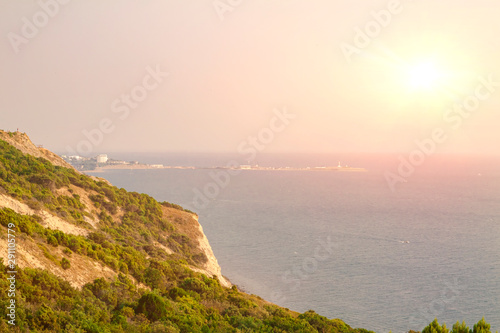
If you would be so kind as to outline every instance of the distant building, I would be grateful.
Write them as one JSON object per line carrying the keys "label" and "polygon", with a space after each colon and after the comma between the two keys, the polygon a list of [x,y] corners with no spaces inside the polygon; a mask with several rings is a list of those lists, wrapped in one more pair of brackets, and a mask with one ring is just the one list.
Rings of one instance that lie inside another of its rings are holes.
{"label": "distant building", "polygon": [[107,163],[108,159],[108,156],[106,154],[102,154],[97,156],[97,163]]}
{"label": "distant building", "polygon": [[240,165],[240,169],[245,170],[249,170],[251,169],[251,165]]}
{"label": "distant building", "polygon": [[126,161],[114,160],[108,160],[108,164],[117,165],[122,165],[129,164]]}

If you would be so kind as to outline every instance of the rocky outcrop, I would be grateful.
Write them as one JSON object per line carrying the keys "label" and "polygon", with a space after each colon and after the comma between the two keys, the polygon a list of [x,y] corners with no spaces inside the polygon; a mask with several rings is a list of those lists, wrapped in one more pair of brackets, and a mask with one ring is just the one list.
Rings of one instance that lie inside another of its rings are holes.
{"label": "rocky outcrop", "polygon": [[216,276],[221,284],[226,287],[231,287],[232,285],[228,279],[221,274],[221,269],[206,236],[203,231],[203,229],[198,220],[198,216],[194,214],[176,209],[163,207],[163,213],[166,218],[175,222],[175,226],[178,232],[186,235],[197,244],[198,250],[202,252],[208,260],[203,264],[198,265],[198,267],[190,266],[192,270],[202,273],[210,277]]}
{"label": "rocky outcrop", "polygon": [[55,165],[73,169],[73,167],[56,154],[46,149],[41,147],[37,147],[30,139],[26,133],[16,132],[6,132],[0,129],[0,139],[5,141],[24,153],[31,155],[35,157],[42,157],[46,159]]}
{"label": "rocky outcrop", "polygon": [[208,276],[216,276],[221,284],[222,285],[229,288],[232,286],[229,280],[224,277],[221,273],[221,269],[205,234],[204,234],[202,226],[199,224],[197,215],[192,215],[198,224],[199,230],[201,235],[198,239],[199,247],[205,254],[208,260],[204,265],[202,269],[192,267],[192,269]]}

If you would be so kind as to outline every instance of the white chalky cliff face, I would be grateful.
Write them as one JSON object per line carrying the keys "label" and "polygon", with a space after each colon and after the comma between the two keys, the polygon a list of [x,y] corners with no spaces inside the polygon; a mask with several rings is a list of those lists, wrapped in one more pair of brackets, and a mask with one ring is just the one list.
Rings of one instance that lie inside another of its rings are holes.
{"label": "white chalky cliff face", "polygon": [[[192,267],[192,269],[208,276],[216,276],[221,284],[222,285],[228,288],[232,286],[229,280],[224,277],[221,273],[221,269],[205,234],[204,234],[202,226],[198,223],[199,229],[201,235],[198,239],[199,244],[199,248],[204,252],[208,260],[202,269]],[[195,215],[192,216],[198,222],[198,217]]]}

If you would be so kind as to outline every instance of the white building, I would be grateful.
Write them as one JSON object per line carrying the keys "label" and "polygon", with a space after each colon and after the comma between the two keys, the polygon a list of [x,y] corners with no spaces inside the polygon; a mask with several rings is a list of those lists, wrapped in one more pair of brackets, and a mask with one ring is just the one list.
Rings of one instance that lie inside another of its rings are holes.
{"label": "white building", "polygon": [[106,154],[102,154],[97,156],[97,163],[106,163],[108,160],[108,156]]}

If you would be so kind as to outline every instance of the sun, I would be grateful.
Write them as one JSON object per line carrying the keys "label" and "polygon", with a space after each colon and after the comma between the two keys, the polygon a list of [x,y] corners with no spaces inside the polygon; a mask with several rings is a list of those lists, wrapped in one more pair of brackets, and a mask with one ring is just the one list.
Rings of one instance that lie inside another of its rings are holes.
{"label": "sun", "polygon": [[462,96],[470,93],[471,86],[477,84],[477,57],[450,43],[446,40],[434,39],[430,36],[426,36],[421,40],[415,39],[408,45],[402,43],[394,48],[388,48],[383,45],[377,45],[379,53],[370,53],[367,57],[366,67],[360,67],[360,71],[373,81],[371,88],[382,99],[387,101],[403,110],[424,110],[428,113],[440,112]]}
{"label": "sun", "polygon": [[431,61],[426,61],[420,62],[408,66],[408,78],[410,87],[415,90],[432,90],[438,88],[443,83],[444,73],[436,63]]}

